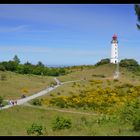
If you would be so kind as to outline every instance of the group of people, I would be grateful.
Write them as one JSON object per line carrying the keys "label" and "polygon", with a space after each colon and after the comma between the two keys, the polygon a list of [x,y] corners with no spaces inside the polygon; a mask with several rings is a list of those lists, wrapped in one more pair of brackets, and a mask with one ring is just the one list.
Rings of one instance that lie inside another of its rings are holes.
{"label": "group of people", "polygon": [[9,103],[9,105],[17,105],[17,101],[14,101],[10,100]]}
{"label": "group of people", "polygon": [[[9,103],[9,105],[17,105],[17,101],[15,100],[16,101],[10,100]],[[3,106],[4,106],[1,102],[0,107],[1,110]]]}

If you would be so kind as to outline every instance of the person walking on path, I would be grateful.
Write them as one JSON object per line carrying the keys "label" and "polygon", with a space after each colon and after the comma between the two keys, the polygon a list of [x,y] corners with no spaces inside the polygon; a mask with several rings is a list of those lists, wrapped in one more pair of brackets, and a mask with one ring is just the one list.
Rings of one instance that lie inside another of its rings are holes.
{"label": "person walking on path", "polygon": [[17,104],[17,100],[13,103],[15,103],[16,106]]}
{"label": "person walking on path", "polygon": [[14,105],[14,101],[12,101],[12,105]]}
{"label": "person walking on path", "polygon": [[9,104],[10,105],[12,105],[12,101],[10,99]]}

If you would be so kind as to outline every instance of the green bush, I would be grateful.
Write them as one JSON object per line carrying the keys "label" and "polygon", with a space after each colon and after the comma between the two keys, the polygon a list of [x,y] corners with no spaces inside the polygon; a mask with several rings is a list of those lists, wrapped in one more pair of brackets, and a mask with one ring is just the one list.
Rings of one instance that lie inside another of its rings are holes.
{"label": "green bush", "polygon": [[41,125],[39,125],[35,123],[34,123],[30,126],[32,127],[30,127],[26,130],[28,135],[37,135],[38,136],[43,134],[43,126]]}
{"label": "green bush", "polygon": [[40,99],[33,99],[32,102],[33,105],[37,105],[41,106],[42,104]]}
{"label": "green bush", "polygon": [[102,60],[98,62],[94,65],[96,66],[105,64],[109,64],[110,63],[110,59],[108,58],[104,59],[100,59]]}
{"label": "green bush", "polygon": [[128,70],[133,71],[138,70],[139,65],[137,61],[133,59],[124,59],[120,61],[120,66],[122,67],[126,67]]}
{"label": "green bush", "polygon": [[53,125],[52,129],[54,130],[67,129],[71,128],[72,124],[71,119],[67,119],[63,117],[57,116],[53,123]]}

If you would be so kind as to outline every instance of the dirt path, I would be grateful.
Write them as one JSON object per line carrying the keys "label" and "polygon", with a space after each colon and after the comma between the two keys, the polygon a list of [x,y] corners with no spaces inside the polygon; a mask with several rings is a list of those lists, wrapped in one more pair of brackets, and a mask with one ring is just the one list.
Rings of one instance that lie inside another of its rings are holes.
{"label": "dirt path", "polygon": [[70,113],[84,115],[94,115],[94,116],[98,114],[92,113],[81,112],[69,110],[59,109],[52,108],[48,107],[38,106],[32,105],[28,103],[26,103],[22,105],[26,106],[30,106],[30,107],[42,109],[47,110],[54,110],[60,112]]}
{"label": "dirt path", "polygon": [[[39,92],[25,98],[17,100],[17,104],[15,105],[21,105],[31,100],[44,95],[57,88],[58,87],[64,85],[62,84],[66,84],[71,82],[75,82],[78,80],[72,81],[70,81],[62,83],[56,78],[53,79],[56,81],[57,85],[49,87]],[[14,105],[7,105],[5,106],[0,108],[0,110],[6,109],[12,107],[16,106]]]}

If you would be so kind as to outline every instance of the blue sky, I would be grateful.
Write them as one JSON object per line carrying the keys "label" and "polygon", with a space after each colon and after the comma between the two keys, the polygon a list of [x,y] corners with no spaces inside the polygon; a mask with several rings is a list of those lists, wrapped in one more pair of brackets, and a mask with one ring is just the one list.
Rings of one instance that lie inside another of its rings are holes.
{"label": "blue sky", "polygon": [[119,59],[130,58],[136,59],[140,64],[140,31],[136,27],[137,19],[135,13],[133,4],[0,4],[0,61],[6,61],[10,60],[17,54],[23,64],[28,61],[35,64],[40,61],[47,65],[73,65],[94,64],[100,60],[104,58],[109,58],[111,49],[111,40],[114,33],[118,34],[119,48]]}

